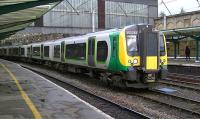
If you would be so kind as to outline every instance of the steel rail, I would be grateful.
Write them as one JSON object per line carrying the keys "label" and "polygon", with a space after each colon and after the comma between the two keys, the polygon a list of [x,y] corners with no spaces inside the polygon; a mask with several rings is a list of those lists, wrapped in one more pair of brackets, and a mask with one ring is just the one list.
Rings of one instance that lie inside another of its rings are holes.
{"label": "steel rail", "polygon": [[195,84],[182,81],[179,81],[171,79],[167,79],[165,80],[159,80],[158,83],[166,85],[171,85],[171,86],[183,88],[196,91],[200,91],[200,88],[194,88],[199,86],[200,86],[200,85],[195,85]]}
{"label": "steel rail", "polygon": [[[21,66],[34,72],[38,74],[40,74],[51,78],[59,82],[63,83],[72,87],[80,91],[92,96],[104,101],[108,103],[118,107],[122,110],[127,111],[127,112],[132,113],[136,115],[140,118],[145,119],[151,119],[151,117],[149,117],[141,113],[126,107],[116,103],[110,100],[105,98],[92,93],[81,88],[76,86],[73,84],[68,83],[58,79],[58,78],[52,76],[48,74],[48,76],[46,73],[42,72],[40,72],[36,70],[35,69],[28,66],[28,67],[25,65],[20,64]],[[64,88],[64,87],[60,85],[60,86]]]}

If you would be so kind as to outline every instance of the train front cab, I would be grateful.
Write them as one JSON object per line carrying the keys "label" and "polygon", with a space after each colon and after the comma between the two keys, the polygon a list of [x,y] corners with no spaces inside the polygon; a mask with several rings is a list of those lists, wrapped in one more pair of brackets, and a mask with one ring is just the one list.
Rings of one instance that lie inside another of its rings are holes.
{"label": "train front cab", "polygon": [[167,62],[166,53],[165,39],[163,39],[164,48],[164,52],[162,56],[160,56],[161,52],[160,51],[160,35],[158,31],[155,31],[151,25],[136,25],[132,26],[129,26],[124,29],[120,34],[119,45],[119,56],[120,62],[122,65],[127,67],[126,76],[126,83],[127,87],[138,87],[140,88],[145,87],[149,87],[153,86],[158,78],[162,78],[162,76],[166,76],[164,74],[166,70],[164,69]]}

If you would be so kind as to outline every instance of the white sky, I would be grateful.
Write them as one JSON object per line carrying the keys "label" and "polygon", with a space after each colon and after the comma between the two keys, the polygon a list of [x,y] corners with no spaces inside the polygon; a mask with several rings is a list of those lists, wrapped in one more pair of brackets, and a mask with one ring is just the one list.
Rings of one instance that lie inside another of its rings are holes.
{"label": "white sky", "polygon": [[[197,0],[164,0],[162,1],[164,1],[172,14],[176,14],[180,13],[182,7],[186,12],[192,11],[199,10],[200,10],[199,4],[198,4]],[[160,0],[158,0],[158,15],[160,15],[161,11],[164,11],[166,15],[169,15],[169,13],[165,7],[163,3],[162,5],[161,2],[162,0]],[[199,1],[200,3],[200,0]]]}

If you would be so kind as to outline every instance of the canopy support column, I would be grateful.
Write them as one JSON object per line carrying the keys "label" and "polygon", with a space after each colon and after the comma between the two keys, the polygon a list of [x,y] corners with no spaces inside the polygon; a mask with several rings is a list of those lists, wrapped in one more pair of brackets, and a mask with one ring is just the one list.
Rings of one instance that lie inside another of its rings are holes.
{"label": "canopy support column", "polygon": [[174,59],[178,58],[177,57],[177,40],[174,39],[173,44],[174,42]]}
{"label": "canopy support column", "polygon": [[174,45],[174,58],[175,60],[177,55],[176,48],[177,42],[175,40]]}
{"label": "canopy support column", "polygon": [[194,62],[199,62],[199,38],[197,38],[195,39],[196,43],[196,61]]}
{"label": "canopy support column", "polygon": [[180,55],[180,50],[179,52],[180,46],[179,48],[180,44],[181,43],[177,42],[177,48],[178,46],[177,50],[178,49],[177,53],[179,57]]}

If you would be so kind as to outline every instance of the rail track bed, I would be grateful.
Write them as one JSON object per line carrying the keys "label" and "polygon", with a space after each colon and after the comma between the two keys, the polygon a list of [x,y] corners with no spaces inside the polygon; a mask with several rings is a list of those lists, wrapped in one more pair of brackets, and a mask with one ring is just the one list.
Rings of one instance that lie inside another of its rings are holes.
{"label": "rail track bed", "polygon": [[[115,107],[105,107],[102,109],[100,108],[104,106],[109,104],[100,103],[96,106],[97,101],[92,102],[91,100],[97,100],[95,99],[88,99],[88,95],[84,100],[90,103],[103,111],[108,114],[116,118],[133,118],[128,116],[133,114],[128,114],[127,116],[123,115],[126,113],[132,113],[130,110],[135,110],[133,111],[135,112],[139,112],[143,115],[147,115],[147,117],[154,118],[172,119],[173,118],[200,118],[199,112],[193,108],[197,108],[195,107],[190,107],[193,105],[199,105],[198,102],[192,101],[188,101],[186,97],[186,99],[176,99],[177,97],[170,96],[166,94],[162,94],[159,92],[149,91],[145,90],[145,91],[140,89],[140,90],[136,89],[122,90],[115,89],[101,85],[95,80],[87,76],[68,73],[67,76],[65,75],[52,70],[49,70],[49,68],[42,68],[38,66],[34,65],[21,64],[27,68],[31,68],[31,70],[34,70],[49,76],[50,74],[50,78],[53,78],[53,80],[58,79],[64,84],[61,85],[65,85],[66,82],[75,85],[80,88],[81,86],[81,90],[84,90],[97,96],[99,96],[104,100],[109,100],[109,102],[120,105],[119,107],[126,109],[130,111],[121,111],[119,112],[113,109]],[[76,92],[70,91],[83,99],[81,95],[79,95],[75,93],[80,91],[74,91]],[[181,102],[177,104],[176,104],[179,100]],[[169,102],[169,99],[173,101]],[[189,102],[186,106],[186,102]],[[119,108],[118,108],[120,110],[124,110]],[[158,99],[162,97],[160,100]],[[105,110],[109,110],[108,112]]]}
{"label": "rail track bed", "polygon": [[[200,96],[200,77],[198,76],[189,75],[179,74],[173,73],[169,73],[168,78],[164,79],[158,81],[159,85],[163,86],[167,86],[180,89],[182,90],[186,90],[191,91],[191,93],[197,92],[195,93],[199,94],[199,98]],[[198,97],[198,95],[193,96],[196,97]]]}
{"label": "rail track bed", "polygon": [[173,73],[168,73],[168,78],[175,79],[177,80],[175,81],[178,81],[182,83],[192,84],[196,85],[200,85],[200,76],[188,75]]}
{"label": "rail track bed", "polygon": [[[188,79],[188,75],[179,74],[175,74],[173,73],[169,75],[169,78],[163,79],[158,81],[158,86],[155,88],[157,89],[165,87],[170,89],[177,90],[174,92],[170,94],[173,95],[171,94],[188,99],[199,101],[200,101],[200,83],[197,83],[198,77],[194,76],[189,76],[189,77],[193,77],[195,79]],[[195,80],[195,82],[192,81]],[[181,80],[182,79],[184,80]]]}
{"label": "rail track bed", "polygon": [[185,81],[178,80],[170,78],[165,78],[167,79],[159,80],[158,84],[159,83],[160,84],[164,84],[170,86],[178,87],[187,89],[191,90],[198,91],[200,92],[200,84],[187,82]]}
{"label": "rail track bed", "polygon": [[22,66],[37,73],[41,75],[47,79],[62,87],[76,95],[85,101],[96,107],[109,115],[117,119],[123,119],[121,118],[132,119],[149,119],[151,118],[147,116],[141,113],[140,113],[128,108],[116,103],[112,102],[112,101],[105,98],[97,95],[86,90],[79,88],[79,87],[72,84],[61,81],[57,79],[56,78],[41,72],[39,72],[28,67]]}
{"label": "rail track bed", "polygon": [[169,106],[170,107],[180,110],[181,110],[185,113],[193,114],[194,116],[199,117],[200,117],[200,101],[196,100],[194,100],[187,98],[181,97],[173,94],[169,94],[161,92],[158,90],[152,89],[154,90],[145,91],[147,92],[137,93],[133,93],[133,95],[136,95],[145,99],[150,100],[154,102]]}

